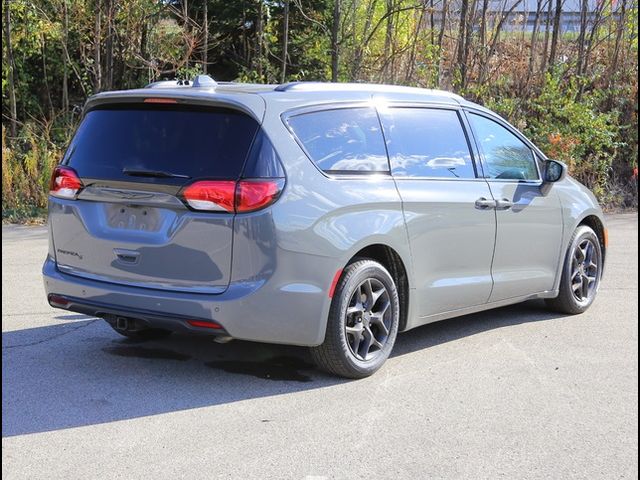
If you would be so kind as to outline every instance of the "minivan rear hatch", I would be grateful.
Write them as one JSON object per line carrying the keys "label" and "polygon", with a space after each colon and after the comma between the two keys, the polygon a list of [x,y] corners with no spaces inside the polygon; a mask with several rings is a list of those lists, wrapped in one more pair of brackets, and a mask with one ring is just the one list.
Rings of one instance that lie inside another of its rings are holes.
{"label": "minivan rear hatch", "polygon": [[161,99],[153,103],[138,102],[98,104],[86,113],[61,163],[63,167],[79,177],[83,189],[72,199],[50,197],[50,219],[57,265],[62,272],[91,279],[150,288],[203,293],[221,293],[229,285],[232,254],[234,212],[225,211],[201,212],[190,208],[181,196],[185,187],[197,180],[235,180],[239,178],[260,124],[249,115],[233,108],[189,105]]}

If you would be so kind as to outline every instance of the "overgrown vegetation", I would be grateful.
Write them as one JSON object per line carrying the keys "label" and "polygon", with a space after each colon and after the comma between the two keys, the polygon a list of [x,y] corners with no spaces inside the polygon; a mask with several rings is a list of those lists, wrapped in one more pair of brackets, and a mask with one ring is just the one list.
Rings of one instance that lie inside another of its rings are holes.
{"label": "overgrown vegetation", "polygon": [[637,208],[638,104],[638,41],[637,0],[580,1],[579,23],[573,32],[564,25],[562,0],[535,0],[536,12],[522,13],[523,0],[384,0],[300,0],[224,2],[217,0],[7,0],[3,1],[3,40],[2,203],[3,219],[18,220],[41,212],[45,205],[49,173],[62,154],[76,126],[83,103],[89,95],[104,90],[139,87],[157,79],[188,78],[199,72],[211,73],[216,79],[275,83],[297,80],[382,82],[452,90],[497,111],[521,129],[550,156],[567,162],[573,175],[594,190],[602,203],[609,208]]}

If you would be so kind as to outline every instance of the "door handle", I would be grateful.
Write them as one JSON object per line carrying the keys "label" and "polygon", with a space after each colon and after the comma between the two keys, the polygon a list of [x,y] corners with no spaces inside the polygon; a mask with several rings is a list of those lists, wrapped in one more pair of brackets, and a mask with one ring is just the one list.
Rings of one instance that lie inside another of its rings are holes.
{"label": "door handle", "polygon": [[507,210],[511,208],[514,204],[513,202],[505,198],[496,201],[496,207],[494,207],[498,210]]}
{"label": "door handle", "polygon": [[497,207],[496,206],[496,201],[487,199],[485,197],[481,197],[475,201],[475,204],[476,208],[486,210],[484,209],[489,209]]}

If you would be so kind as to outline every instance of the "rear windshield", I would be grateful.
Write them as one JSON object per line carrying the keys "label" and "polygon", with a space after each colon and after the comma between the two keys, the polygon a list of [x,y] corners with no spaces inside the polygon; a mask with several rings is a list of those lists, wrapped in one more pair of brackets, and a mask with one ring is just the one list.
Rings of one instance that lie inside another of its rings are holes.
{"label": "rear windshield", "polygon": [[[239,177],[248,152],[259,125],[253,118],[231,109],[164,106],[127,105],[96,109],[87,113],[76,133],[62,163],[73,167],[82,178],[117,180],[177,185],[195,178],[215,178],[234,179]],[[177,178],[167,178],[126,174],[131,172],[150,171],[170,173],[181,176]]]}

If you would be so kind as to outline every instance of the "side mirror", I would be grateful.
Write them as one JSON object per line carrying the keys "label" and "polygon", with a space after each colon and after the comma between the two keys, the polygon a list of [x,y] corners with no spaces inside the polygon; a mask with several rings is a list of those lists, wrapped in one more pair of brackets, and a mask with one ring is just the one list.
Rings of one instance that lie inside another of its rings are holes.
{"label": "side mirror", "polygon": [[557,182],[565,178],[567,174],[567,166],[563,163],[559,161],[553,160],[548,160],[545,162],[544,181],[550,183]]}

